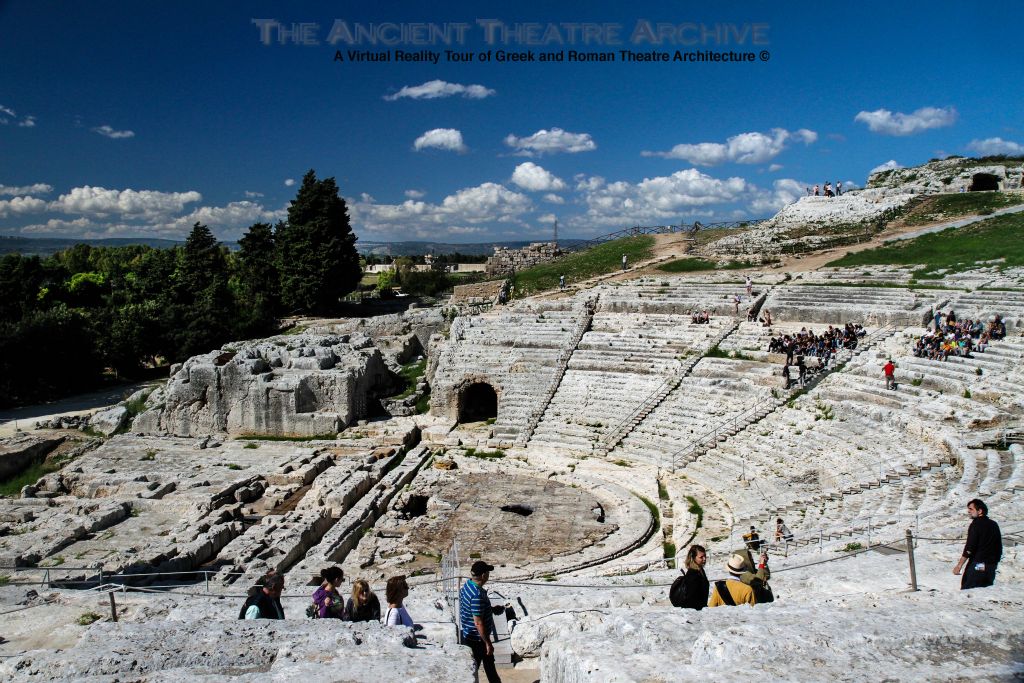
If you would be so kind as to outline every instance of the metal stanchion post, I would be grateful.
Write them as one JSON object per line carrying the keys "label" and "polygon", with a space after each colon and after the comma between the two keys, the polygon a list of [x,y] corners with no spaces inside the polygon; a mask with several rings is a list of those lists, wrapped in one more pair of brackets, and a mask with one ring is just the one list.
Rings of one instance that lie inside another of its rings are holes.
{"label": "metal stanchion post", "polygon": [[209,595],[209,571],[204,569],[204,574],[206,591]]}
{"label": "metal stanchion post", "polygon": [[913,533],[910,529],[906,529],[906,541],[909,564],[910,571],[911,587],[911,591],[917,591],[918,589],[914,551],[914,537]]}
{"label": "metal stanchion post", "polygon": [[113,590],[108,593],[111,612],[111,618],[113,622],[118,622],[115,600]]}

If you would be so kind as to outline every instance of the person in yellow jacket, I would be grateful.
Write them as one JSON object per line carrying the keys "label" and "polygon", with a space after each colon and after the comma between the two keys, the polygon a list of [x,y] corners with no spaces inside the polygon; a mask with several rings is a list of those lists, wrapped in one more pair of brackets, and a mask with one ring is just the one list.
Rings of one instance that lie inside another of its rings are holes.
{"label": "person in yellow jacket", "polygon": [[712,590],[708,607],[733,606],[747,604],[752,606],[756,604],[756,599],[754,589],[739,579],[744,570],[745,557],[735,553],[727,564],[727,569],[730,575],[729,580],[712,582]]}

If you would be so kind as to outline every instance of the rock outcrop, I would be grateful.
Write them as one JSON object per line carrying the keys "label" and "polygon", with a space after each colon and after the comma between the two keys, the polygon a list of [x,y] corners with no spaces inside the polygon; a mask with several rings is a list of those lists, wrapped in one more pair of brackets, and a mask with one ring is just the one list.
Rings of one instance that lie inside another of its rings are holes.
{"label": "rock outcrop", "polygon": [[133,428],[135,432],[192,436],[217,433],[308,436],[334,434],[355,421],[373,412],[373,402],[396,386],[397,381],[387,367],[383,355],[368,337],[361,335],[306,335],[280,337],[228,347],[190,358],[179,367],[174,367],[166,389],[153,392],[147,400],[147,410],[134,421]]}

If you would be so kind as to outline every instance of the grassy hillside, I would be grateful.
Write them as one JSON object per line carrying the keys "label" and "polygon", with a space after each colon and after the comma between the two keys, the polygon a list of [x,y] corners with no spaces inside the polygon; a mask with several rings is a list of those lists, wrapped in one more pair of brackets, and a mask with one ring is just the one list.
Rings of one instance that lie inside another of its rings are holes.
{"label": "grassy hillside", "polygon": [[955,228],[929,234],[910,240],[891,242],[881,247],[849,254],[826,265],[834,266],[891,265],[922,265],[916,276],[925,278],[939,270],[956,271],[968,270],[978,262],[996,261],[1003,267],[1024,266],[1024,211],[995,217],[961,228]]}
{"label": "grassy hillside", "polygon": [[920,225],[974,215],[985,215],[1003,207],[1024,203],[1024,196],[1017,194],[1007,194],[1000,192],[972,192],[927,196],[916,202],[898,223],[907,226]]}
{"label": "grassy hillside", "polygon": [[515,296],[527,296],[538,292],[558,288],[559,276],[564,274],[568,284],[599,275],[613,272],[620,269],[622,254],[626,254],[630,266],[653,256],[654,237],[642,235],[607,242],[587,250],[570,254],[551,262],[517,272],[513,279]]}

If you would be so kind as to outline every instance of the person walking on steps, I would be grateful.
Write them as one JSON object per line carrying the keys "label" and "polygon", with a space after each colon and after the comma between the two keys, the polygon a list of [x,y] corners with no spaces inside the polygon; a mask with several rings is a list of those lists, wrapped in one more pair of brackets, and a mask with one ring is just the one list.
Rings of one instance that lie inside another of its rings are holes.
{"label": "person walking on steps", "polygon": [[627,255],[625,253],[622,255],[621,264],[622,270],[624,273],[627,269]]}
{"label": "person walking on steps", "polygon": [[461,588],[459,597],[462,644],[471,648],[474,661],[474,671],[477,675],[482,664],[489,683],[502,683],[495,666],[494,651],[491,635],[494,631],[493,611],[487,592],[484,588],[494,567],[479,559],[471,566],[471,577]]}
{"label": "person walking on steps", "polygon": [[883,368],[883,372],[885,376],[886,384],[886,389],[891,390],[896,390],[895,371],[896,367],[891,358],[890,358]]}
{"label": "person walking on steps", "polygon": [[998,524],[989,518],[987,505],[979,499],[972,499],[967,506],[967,511],[971,521],[964,550],[953,570],[953,575],[958,575],[966,563],[966,569],[962,575],[961,589],[993,586],[997,567],[1001,558],[1002,550],[1001,534]]}

